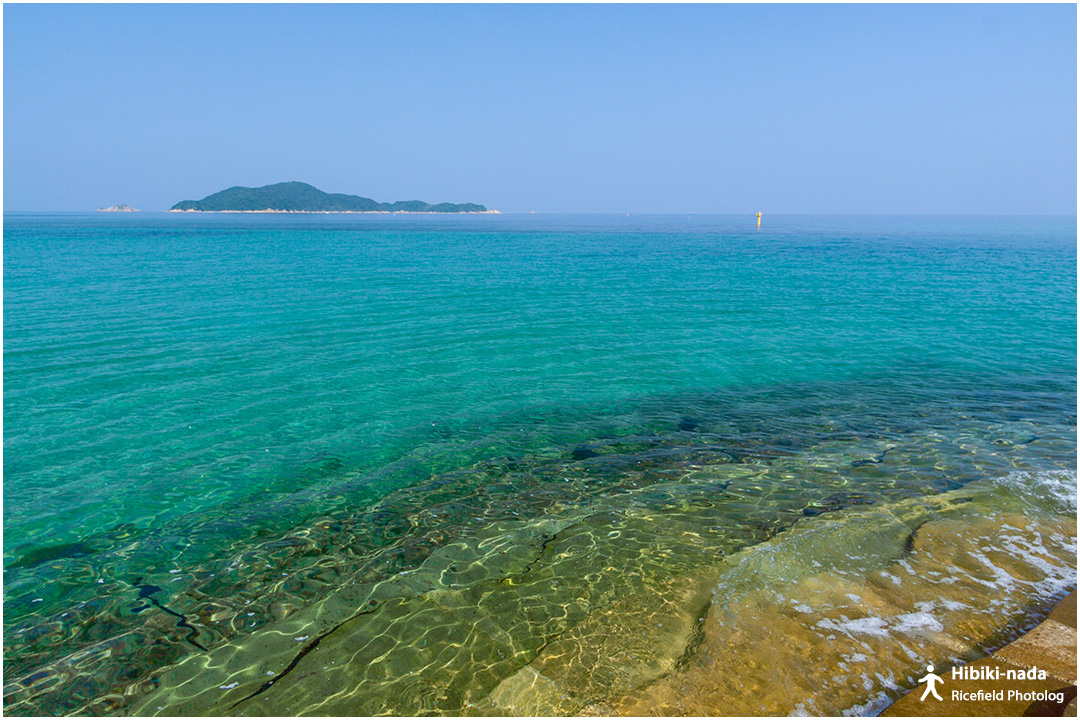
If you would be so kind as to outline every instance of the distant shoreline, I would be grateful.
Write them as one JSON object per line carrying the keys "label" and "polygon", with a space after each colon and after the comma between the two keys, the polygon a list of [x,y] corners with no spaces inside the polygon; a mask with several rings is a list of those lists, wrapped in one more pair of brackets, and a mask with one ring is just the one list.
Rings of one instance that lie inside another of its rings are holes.
{"label": "distant shoreline", "polygon": [[469,214],[502,214],[497,210],[447,212],[431,211],[400,211],[378,210],[365,211],[331,210],[277,210],[273,209],[255,210],[216,210],[171,209],[164,212],[175,213],[232,213],[255,214],[417,214],[440,215]]}

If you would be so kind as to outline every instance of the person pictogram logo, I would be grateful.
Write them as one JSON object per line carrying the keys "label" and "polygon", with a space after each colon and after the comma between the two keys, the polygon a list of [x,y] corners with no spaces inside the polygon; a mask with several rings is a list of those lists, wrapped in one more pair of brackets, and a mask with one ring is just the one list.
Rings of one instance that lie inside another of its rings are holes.
{"label": "person pictogram logo", "polygon": [[934,667],[932,664],[927,666],[928,674],[917,681],[920,683],[926,682],[927,686],[920,699],[920,702],[925,700],[928,694],[932,694],[937,700],[942,701],[943,699],[936,691],[935,684],[944,682],[942,678],[934,673]]}

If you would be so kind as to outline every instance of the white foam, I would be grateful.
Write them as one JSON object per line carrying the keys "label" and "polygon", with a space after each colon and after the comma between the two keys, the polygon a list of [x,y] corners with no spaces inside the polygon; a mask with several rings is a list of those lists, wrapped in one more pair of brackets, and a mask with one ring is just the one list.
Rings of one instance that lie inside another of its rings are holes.
{"label": "white foam", "polygon": [[902,582],[900,578],[887,572],[883,570],[879,574],[883,577],[890,580],[894,585],[898,586],[902,584]]}
{"label": "white foam", "polygon": [[1057,505],[1066,513],[1076,514],[1078,506],[1077,502],[1078,492],[1076,470],[1054,470],[1040,472],[1018,471],[994,480],[996,484],[1023,497],[1049,501]]}
{"label": "white foam", "polygon": [[892,701],[888,694],[883,691],[873,696],[870,700],[863,704],[856,704],[842,711],[842,715],[846,717],[866,717],[877,716],[888,707],[891,705]]}
{"label": "white foam", "polygon": [[984,585],[1009,593],[1015,588],[1016,582],[1012,575],[1003,569],[997,566],[981,552],[971,552],[970,556],[978,561],[993,574],[995,579],[988,581],[972,576],[971,579]]}
{"label": "white foam", "polygon": [[815,625],[823,629],[839,631],[849,636],[853,634],[866,634],[878,637],[888,637],[887,622],[879,617],[871,616],[852,620],[845,619],[839,622],[829,619],[823,619]]}
{"label": "white foam", "polygon": [[933,615],[928,612],[917,612],[896,616],[894,619],[895,622],[894,629],[908,634],[926,631],[935,632],[940,632],[944,631],[944,627]]}

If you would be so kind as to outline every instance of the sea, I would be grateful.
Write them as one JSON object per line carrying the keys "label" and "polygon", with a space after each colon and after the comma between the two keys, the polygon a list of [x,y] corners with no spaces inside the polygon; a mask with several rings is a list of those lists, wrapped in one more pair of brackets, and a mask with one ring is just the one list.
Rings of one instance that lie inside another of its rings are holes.
{"label": "sea", "polygon": [[940,668],[981,657],[1031,627],[1076,585],[1077,219],[1066,217],[773,216],[663,215],[180,214],[141,213],[3,215],[3,711],[10,715],[356,715],[873,714],[916,685],[928,662]]}

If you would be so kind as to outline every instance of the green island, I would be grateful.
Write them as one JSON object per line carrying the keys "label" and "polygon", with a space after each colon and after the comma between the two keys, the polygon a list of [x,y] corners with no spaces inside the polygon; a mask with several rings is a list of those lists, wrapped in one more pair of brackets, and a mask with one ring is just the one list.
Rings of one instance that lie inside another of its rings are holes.
{"label": "green island", "polygon": [[198,201],[186,200],[174,205],[169,212],[249,212],[348,213],[498,213],[479,204],[471,203],[445,203],[431,204],[418,200],[400,201],[392,203],[381,203],[369,198],[339,193],[326,193],[306,183],[293,181],[274,184],[253,188],[237,186],[212,194]]}

